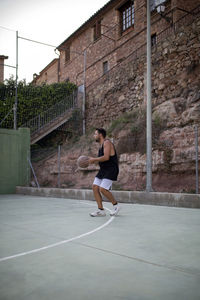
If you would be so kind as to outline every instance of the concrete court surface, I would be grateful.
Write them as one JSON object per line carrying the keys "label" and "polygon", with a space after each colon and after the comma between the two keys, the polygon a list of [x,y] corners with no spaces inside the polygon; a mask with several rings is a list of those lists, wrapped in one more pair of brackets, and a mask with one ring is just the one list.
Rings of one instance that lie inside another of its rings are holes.
{"label": "concrete court surface", "polygon": [[[0,195],[0,300],[93,300],[97,299],[116,300],[120,299],[127,300],[200,300],[200,210],[196,209],[178,208],[145,205],[121,204],[121,210],[119,216],[109,217],[109,210],[106,217],[92,218],[88,214],[96,208],[95,202],[57,198],[51,198],[15,195]],[[105,203],[106,208],[111,209],[110,203]]]}

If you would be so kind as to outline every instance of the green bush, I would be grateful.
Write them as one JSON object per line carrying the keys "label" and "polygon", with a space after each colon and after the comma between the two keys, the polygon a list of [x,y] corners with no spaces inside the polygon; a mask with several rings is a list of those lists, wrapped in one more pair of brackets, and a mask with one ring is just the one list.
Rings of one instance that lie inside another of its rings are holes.
{"label": "green bush", "polygon": [[[32,84],[27,85],[25,81],[19,81],[17,88],[18,101],[17,116],[17,126],[19,127],[29,120],[43,112],[55,104],[64,99],[68,97],[77,88],[74,84],[69,82],[65,83],[56,83],[49,85],[44,84],[40,86],[35,86]],[[15,81],[12,76],[11,78],[0,84],[0,120],[3,120],[4,118],[13,107],[15,102],[16,89],[16,85]],[[3,123],[1,127],[13,128],[13,113],[12,111]]]}

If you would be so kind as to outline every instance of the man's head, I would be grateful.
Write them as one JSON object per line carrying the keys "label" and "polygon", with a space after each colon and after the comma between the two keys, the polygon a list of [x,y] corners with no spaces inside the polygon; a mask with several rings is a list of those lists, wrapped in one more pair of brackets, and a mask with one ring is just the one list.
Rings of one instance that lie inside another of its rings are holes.
{"label": "man's head", "polygon": [[94,137],[96,141],[96,142],[100,142],[101,140],[105,139],[106,135],[106,130],[102,128],[96,128],[95,132]]}

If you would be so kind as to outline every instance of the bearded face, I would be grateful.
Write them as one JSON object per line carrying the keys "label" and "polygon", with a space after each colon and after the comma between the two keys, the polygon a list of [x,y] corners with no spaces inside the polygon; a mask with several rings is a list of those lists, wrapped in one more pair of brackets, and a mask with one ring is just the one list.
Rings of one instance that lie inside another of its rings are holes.
{"label": "bearded face", "polygon": [[95,131],[94,138],[96,142],[100,142],[100,137],[98,131]]}

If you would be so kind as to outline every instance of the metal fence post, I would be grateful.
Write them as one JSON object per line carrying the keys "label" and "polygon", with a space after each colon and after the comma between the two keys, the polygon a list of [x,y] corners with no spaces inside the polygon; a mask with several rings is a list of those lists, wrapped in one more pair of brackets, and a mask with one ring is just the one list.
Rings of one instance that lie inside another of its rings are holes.
{"label": "metal fence post", "polygon": [[59,189],[60,187],[60,155],[61,149],[59,148],[61,148],[59,144],[58,147],[58,185],[57,183],[58,187]]}
{"label": "metal fence post", "polygon": [[40,185],[39,184],[35,173],[30,159],[28,157],[28,161],[29,163],[34,176],[34,178],[38,188],[40,188]]}
{"label": "metal fence post", "polygon": [[151,85],[151,21],[150,6],[150,2],[151,1],[147,0],[147,115],[146,142],[146,171],[146,191],[151,193],[152,189],[152,114]]}
{"label": "metal fence post", "polygon": [[195,125],[195,148],[196,160],[195,158],[196,164],[196,194],[200,193],[199,192],[199,178],[198,174],[199,176],[198,171],[198,127],[199,126]]}
{"label": "metal fence post", "polygon": [[18,104],[18,31],[16,31],[16,82],[15,93],[15,97],[14,110],[13,108],[14,114],[14,129],[17,130],[17,112],[18,106],[17,108]]}
{"label": "metal fence post", "polygon": [[38,117],[38,129],[40,129],[40,114]]}

